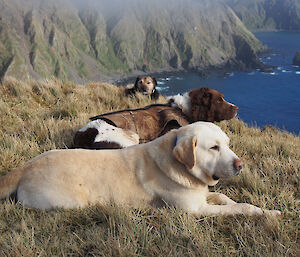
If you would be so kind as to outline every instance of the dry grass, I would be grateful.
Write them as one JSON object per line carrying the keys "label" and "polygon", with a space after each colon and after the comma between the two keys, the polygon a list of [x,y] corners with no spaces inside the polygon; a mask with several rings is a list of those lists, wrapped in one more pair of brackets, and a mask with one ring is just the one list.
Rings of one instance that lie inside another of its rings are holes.
{"label": "dry grass", "polygon": [[[219,124],[230,137],[233,150],[242,158],[245,164],[242,174],[232,179],[223,181],[211,190],[221,191],[238,202],[248,202],[264,208],[282,210],[282,217],[275,219],[268,217],[212,217],[206,218],[194,216],[175,209],[144,210],[120,207],[113,204],[105,206],[93,206],[79,210],[56,210],[46,212],[25,208],[6,199],[0,203],[0,256],[227,256],[299,256],[299,200],[300,138],[268,127],[263,133],[260,129],[247,127],[243,122],[236,119],[229,122],[223,122]],[[11,78],[4,81],[0,87],[0,171],[4,174],[40,153],[50,149],[70,147],[75,130],[88,122],[89,117],[104,112],[147,105],[152,102],[141,96],[134,99],[125,98],[123,89],[108,84],[94,83],[84,86],[61,82],[56,80],[41,82],[22,83]]]}

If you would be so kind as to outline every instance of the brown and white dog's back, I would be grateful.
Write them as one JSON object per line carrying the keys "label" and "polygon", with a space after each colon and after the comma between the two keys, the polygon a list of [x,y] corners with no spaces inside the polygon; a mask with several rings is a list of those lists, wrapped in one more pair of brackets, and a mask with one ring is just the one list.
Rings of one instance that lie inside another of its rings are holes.
{"label": "brown and white dog's back", "polygon": [[128,147],[132,145],[139,144],[139,136],[134,132],[130,130],[126,129],[119,128],[110,124],[105,121],[101,119],[96,120],[92,121],[78,131],[75,135],[74,140],[74,148],[95,149],[117,149],[124,148]]}
{"label": "brown and white dog's back", "polygon": [[[237,114],[238,107],[226,101],[223,94],[215,90],[207,88],[200,88],[181,95],[172,96],[167,98],[168,104],[162,105],[152,105],[142,108],[125,110],[99,115],[91,118],[93,121],[89,123],[75,134],[74,141],[74,148],[98,149],[109,148],[122,148],[126,147],[123,142],[128,140],[126,134],[130,131],[137,134],[141,142],[148,142],[164,134],[172,129],[180,127],[198,121],[208,121],[212,122],[231,119]],[[123,134],[125,138],[121,139],[122,135],[118,137],[108,136],[103,141],[99,135],[108,133],[107,127],[110,126],[109,132],[115,127],[126,130]],[[100,126],[94,120],[101,120],[109,124],[104,126]]]}

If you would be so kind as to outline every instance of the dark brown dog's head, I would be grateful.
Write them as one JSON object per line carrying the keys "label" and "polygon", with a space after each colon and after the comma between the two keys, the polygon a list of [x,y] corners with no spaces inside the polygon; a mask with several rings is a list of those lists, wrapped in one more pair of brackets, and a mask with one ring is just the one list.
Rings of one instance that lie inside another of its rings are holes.
{"label": "dark brown dog's head", "polygon": [[199,88],[201,89],[196,89],[189,92],[189,96],[191,104],[191,117],[193,122],[200,121],[207,121],[212,122],[216,121],[219,122],[219,121],[232,119],[237,113],[238,107],[224,100],[224,96],[222,93],[216,90],[208,88]]}
{"label": "dark brown dog's head", "polygon": [[135,90],[149,96],[155,91],[157,83],[156,79],[153,77],[148,76],[144,76],[142,77],[137,77],[137,78],[134,85]]}

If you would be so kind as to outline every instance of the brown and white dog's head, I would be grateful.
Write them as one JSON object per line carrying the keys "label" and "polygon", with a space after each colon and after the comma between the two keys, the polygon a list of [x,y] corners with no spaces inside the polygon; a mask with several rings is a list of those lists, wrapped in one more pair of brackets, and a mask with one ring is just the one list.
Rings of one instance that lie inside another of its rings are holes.
{"label": "brown and white dog's head", "polygon": [[177,130],[176,141],[173,150],[173,155],[180,163],[184,164],[190,174],[199,179],[206,184],[210,185],[214,185],[218,182],[219,178],[227,178],[239,174],[242,168],[242,162],[237,156],[229,147],[229,139],[225,133],[220,128],[214,124],[209,122],[197,122],[183,127]]}
{"label": "brown and white dog's head", "polygon": [[237,115],[238,107],[224,100],[224,96],[222,93],[216,90],[204,87],[202,88],[193,90],[189,92],[184,94],[183,96],[179,95],[173,96],[167,98],[168,103],[172,106],[180,108],[193,122],[200,121],[218,122],[223,120],[227,120],[231,119]]}
{"label": "brown and white dog's head", "polygon": [[156,78],[149,76],[144,76],[140,77],[137,77],[133,88],[127,90],[126,93],[132,95],[133,95],[137,92],[139,92],[143,94],[151,97],[152,99],[157,100],[159,96],[159,93],[156,88],[157,84],[157,82]]}
{"label": "brown and white dog's head", "polygon": [[137,91],[142,93],[146,95],[151,95],[154,91],[156,88],[157,83],[156,78],[148,76],[145,76],[141,77],[137,77],[135,82],[134,87],[136,90]]}

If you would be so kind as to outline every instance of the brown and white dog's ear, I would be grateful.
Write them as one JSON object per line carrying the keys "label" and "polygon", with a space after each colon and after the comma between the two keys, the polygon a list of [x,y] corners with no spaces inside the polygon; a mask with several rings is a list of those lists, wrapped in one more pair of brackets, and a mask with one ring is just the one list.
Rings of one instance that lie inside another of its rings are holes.
{"label": "brown and white dog's ear", "polygon": [[153,85],[154,83],[154,89],[157,84],[157,81],[155,77],[152,77]]}
{"label": "brown and white dog's ear", "polygon": [[137,89],[138,83],[141,78],[141,77],[138,76],[136,79],[135,83],[134,84],[134,88]]}
{"label": "brown and white dog's ear", "polygon": [[180,162],[185,165],[188,169],[192,169],[195,165],[196,161],[196,153],[197,139],[198,138],[194,137],[189,136],[191,137],[186,137],[179,139],[178,140],[173,150],[173,156]]}

